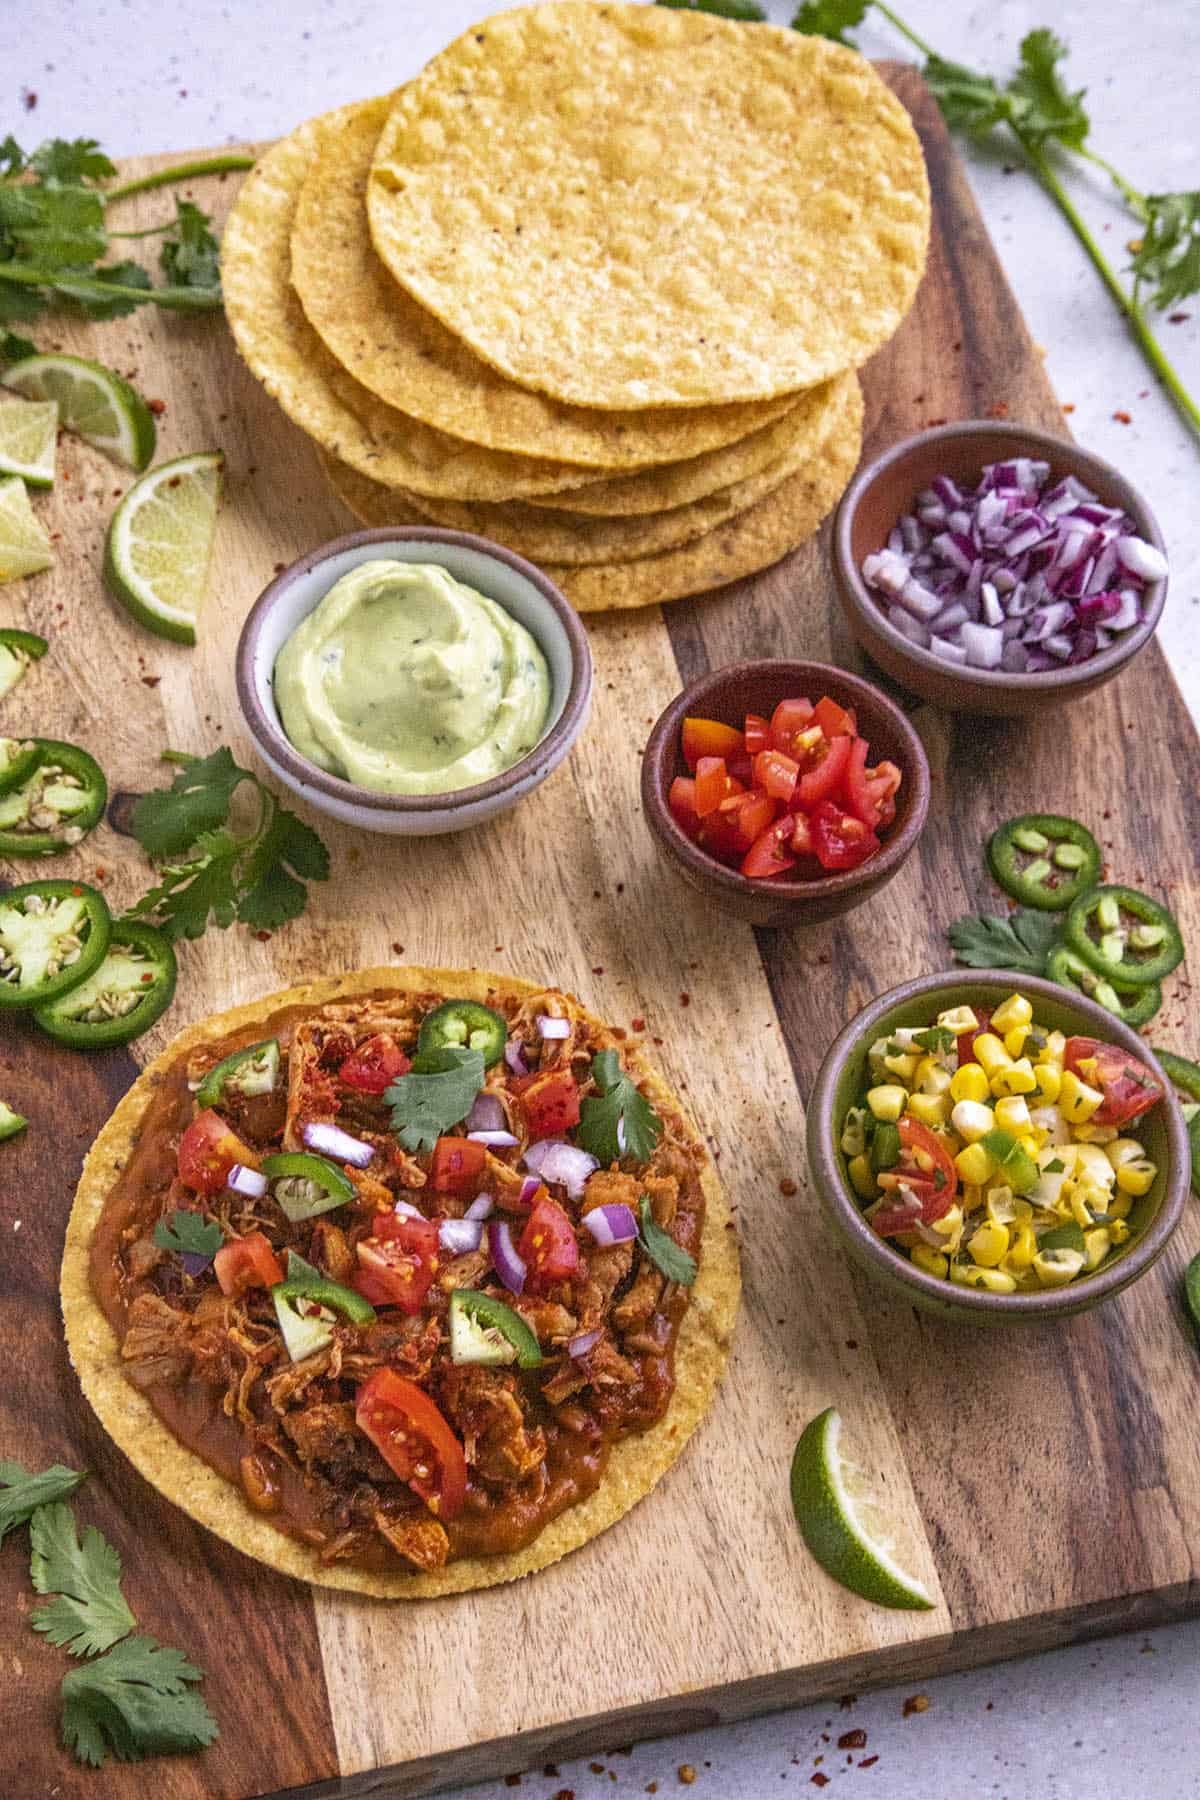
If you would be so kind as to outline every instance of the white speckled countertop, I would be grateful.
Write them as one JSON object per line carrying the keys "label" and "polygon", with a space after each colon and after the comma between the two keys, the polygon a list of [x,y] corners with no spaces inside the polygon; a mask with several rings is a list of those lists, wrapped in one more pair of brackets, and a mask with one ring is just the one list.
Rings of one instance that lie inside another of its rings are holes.
{"label": "white speckled countertop", "polygon": [[[498,1800],[515,1792],[536,1800],[678,1793],[692,1771],[697,1800],[759,1800],[788,1787],[911,1800],[1127,1800],[1185,1800],[1200,1795],[1195,1722],[1200,1715],[1200,1622],[1047,1655],[928,1684],[929,1709],[903,1717],[904,1690],[890,1690],[640,1747],[628,1754],[526,1775],[512,1788],[501,1779],[470,1790],[470,1800]],[[451,0],[435,9],[410,0],[191,0],[183,7],[152,0],[39,0],[9,37],[0,82],[0,130],[25,142],[56,134],[97,136],[114,155],[185,148],[275,135],[313,113],[403,80],[456,32],[491,9],[486,0]],[[1089,264],[1041,190],[995,158],[970,152],[969,170],[987,221],[1076,436],[1120,465],[1146,494],[1166,534],[1172,563],[1171,596],[1159,635],[1194,716],[1200,723],[1200,448],[1157,388]],[[1196,107],[1196,3],[1058,0],[1054,6],[1003,0],[984,6],[908,0],[904,16],[946,56],[1005,73],[1025,30],[1049,22],[1071,44],[1070,85],[1088,87],[1094,144],[1145,191],[1200,187],[1200,129]],[[1134,228],[1095,178],[1075,183],[1076,200],[1118,267]],[[1200,392],[1199,298],[1178,308],[1188,317],[1159,326],[1164,347],[1194,391]],[[870,55],[906,54],[882,21],[860,34]],[[772,17],[790,18],[790,0],[766,0]],[[865,1744],[838,1750],[838,1737],[865,1732]]]}

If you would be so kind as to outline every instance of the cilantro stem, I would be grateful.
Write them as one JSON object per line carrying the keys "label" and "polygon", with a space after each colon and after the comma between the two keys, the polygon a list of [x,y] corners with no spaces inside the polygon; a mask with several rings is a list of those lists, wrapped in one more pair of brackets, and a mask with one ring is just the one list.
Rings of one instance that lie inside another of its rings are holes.
{"label": "cilantro stem", "polygon": [[874,0],[875,9],[891,23],[893,27],[927,59],[936,59],[936,54],[932,47],[913,30],[882,0]]}
{"label": "cilantro stem", "polygon": [[128,197],[184,181],[220,173],[244,171],[253,168],[255,159],[248,155],[231,153],[226,155],[183,163],[122,184],[104,192],[106,206]]}
{"label": "cilantro stem", "polygon": [[163,286],[139,288],[107,282],[62,268],[43,268],[13,260],[0,263],[0,279],[23,286],[42,287],[64,296],[93,302],[126,301],[139,305],[152,302],[166,309],[180,311],[221,310],[222,302],[219,290]]}
{"label": "cilantro stem", "polygon": [[1083,145],[1073,147],[1074,153],[1090,162],[1105,173],[1121,195],[1129,209],[1140,220],[1145,220],[1148,212],[1146,196],[1127,181],[1108,159]]}

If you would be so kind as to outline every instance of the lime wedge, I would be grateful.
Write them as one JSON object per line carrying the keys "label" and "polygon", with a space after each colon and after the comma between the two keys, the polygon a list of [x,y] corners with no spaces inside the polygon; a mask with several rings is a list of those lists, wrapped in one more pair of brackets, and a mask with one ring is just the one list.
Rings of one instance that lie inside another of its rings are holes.
{"label": "lime wedge", "polygon": [[791,1466],[791,1495],[797,1523],[805,1543],[819,1564],[838,1582],[862,1598],[889,1609],[930,1610],[935,1604],[924,1584],[904,1570],[895,1559],[890,1542],[893,1529],[887,1515],[866,1484],[861,1471],[840,1454],[841,1418],[832,1406],[811,1421],[798,1442]]}
{"label": "lime wedge", "polygon": [[137,481],[118,506],[109,525],[105,548],[104,577],[111,593],[138,622],[157,635],[190,645],[196,641],[196,617],[205,589],[220,493],[223,458],[220,451],[187,455],[155,467]]}
{"label": "lime wedge", "polygon": [[0,405],[0,475],[18,476],[33,487],[50,488],[54,481],[58,408],[54,401],[22,402],[13,401]]}
{"label": "lime wedge", "polygon": [[14,363],[0,377],[4,385],[32,401],[52,401],[57,404],[59,424],[137,473],[145,469],[153,458],[156,441],[155,418],[139,394],[120,376],[102,365],[69,355],[39,354]]}
{"label": "lime wedge", "polygon": [[48,537],[33,512],[25,485],[19,478],[0,479],[0,583],[33,574],[52,566],[54,559]]}

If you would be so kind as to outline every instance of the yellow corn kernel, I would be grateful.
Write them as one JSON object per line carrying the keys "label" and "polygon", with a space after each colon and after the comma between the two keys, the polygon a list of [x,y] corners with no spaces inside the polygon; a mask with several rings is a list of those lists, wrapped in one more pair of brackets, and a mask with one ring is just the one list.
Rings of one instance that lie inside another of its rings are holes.
{"label": "yellow corn kernel", "polygon": [[1023,1096],[1008,1096],[998,1100],[994,1109],[995,1123],[1018,1136],[1030,1129],[1031,1119],[1028,1103]]}
{"label": "yellow corn kernel", "polygon": [[979,1033],[974,1042],[974,1053],[976,1061],[981,1065],[990,1078],[1001,1069],[1007,1067],[1012,1060],[1008,1055],[1000,1038],[991,1031]]}
{"label": "yellow corn kernel", "polygon": [[940,1236],[947,1239],[953,1237],[956,1232],[960,1232],[963,1222],[963,1215],[961,1207],[954,1205],[943,1215],[937,1220],[932,1222],[930,1229]]}
{"label": "yellow corn kernel", "polygon": [[1090,1143],[1077,1143],[1075,1148],[1074,1167],[1077,1178],[1085,1180],[1105,1193],[1112,1188],[1115,1178],[1112,1164],[1101,1147]]}
{"label": "yellow corn kernel", "polygon": [[1070,1069],[1063,1072],[1058,1104],[1065,1119],[1072,1124],[1086,1123],[1103,1104],[1103,1096],[1101,1092],[1085,1083]]}
{"label": "yellow corn kernel", "polygon": [[1116,1126],[1088,1123],[1075,1125],[1075,1135],[1078,1141],[1093,1144],[1105,1145],[1118,1135]]}
{"label": "yellow corn kernel", "polygon": [[1132,1208],[1132,1197],[1118,1190],[1107,1199],[1105,1210],[1110,1219],[1125,1220]]}
{"label": "yellow corn kernel", "polygon": [[1056,1064],[1061,1068],[1065,1054],[1066,1042],[1066,1035],[1060,1031],[1054,1031],[1049,1034],[1046,1043],[1039,1055],[1039,1060],[1047,1063]]}
{"label": "yellow corn kernel", "polygon": [[1137,1162],[1126,1162],[1116,1172],[1117,1186],[1123,1193],[1132,1197],[1140,1197],[1148,1192],[1155,1178],[1157,1171],[1155,1165],[1147,1159]]}
{"label": "yellow corn kernel", "polygon": [[1107,1254],[1112,1244],[1111,1232],[1106,1227],[1096,1227],[1085,1231],[1084,1238],[1087,1267],[1089,1271],[1097,1268]]}
{"label": "yellow corn kernel", "polygon": [[870,1089],[866,1096],[866,1102],[872,1114],[877,1120],[894,1123],[899,1120],[904,1110],[908,1097],[906,1089],[896,1084],[883,1084]]}
{"label": "yellow corn kernel", "polygon": [[946,1256],[923,1243],[917,1243],[911,1251],[911,1259],[914,1264],[930,1275],[944,1279],[948,1272],[949,1264]]}
{"label": "yellow corn kernel", "polygon": [[977,1062],[963,1064],[953,1075],[950,1086],[951,1097],[956,1102],[964,1101],[983,1102],[989,1098],[989,1084],[986,1074]]}
{"label": "yellow corn kernel", "polygon": [[1003,1042],[1006,1052],[1015,1059],[1022,1055],[1030,1028],[1026,1025],[1019,1025],[1011,1028],[1003,1034]]}
{"label": "yellow corn kernel", "polygon": [[1036,1091],[1037,1083],[1033,1068],[1028,1058],[1020,1058],[1009,1065],[997,1069],[991,1076],[991,1090],[994,1096],[1023,1096]]}
{"label": "yellow corn kernel", "polygon": [[954,1105],[951,1116],[954,1129],[965,1144],[973,1143],[987,1134],[995,1125],[995,1117],[991,1108],[984,1104],[968,1100],[961,1100]]}
{"label": "yellow corn kernel", "polygon": [[1039,1252],[1034,1256],[1033,1269],[1042,1286],[1053,1287],[1065,1285],[1075,1278],[1083,1268],[1085,1259],[1083,1253],[1065,1247]]}
{"label": "yellow corn kernel", "polygon": [[916,1074],[915,1086],[927,1094],[938,1096],[949,1092],[952,1079],[950,1072],[931,1057],[925,1057],[920,1060]]}
{"label": "yellow corn kernel", "polygon": [[1003,1259],[1009,1247],[1009,1232],[1003,1224],[988,1222],[979,1227],[967,1242],[967,1250],[977,1265],[990,1268],[998,1266]]}
{"label": "yellow corn kernel", "polygon": [[995,1223],[1007,1226],[1033,1219],[1033,1207],[1026,1198],[1015,1196],[1007,1185],[998,1185],[988,1191],[985,1204],[986,1216]]}
{"label": "yellow corn kernel", "polygon": [[1101,1197],[1101,1205],[1096,1205],[1094,1190],[1076,1186],[1070,1196],[1070,1211],[1074,1221],[1086,1230],[1093,1225],[1092,1206],[1098,1211],[1103,1209],[1103,1204],[1107,1196]]}
{"label": "yellow corn kernel", "polygon": [[962,1210],[967,1216],[977,1211],[983,1206],[985,1197],[983,1188],[979,1185],[965,1184],[962,1190]]}
{"label": "yellow corn kernel", "polygon": [[913,1082],[920,1058],[914,1053],[905,1052],[898,1054],[885,1054],[882,1059],[883,1066],[886,1071],[895,1075],[907,1085]]}
{"label": "yellow corn kernel", "polygon": [[861,1198],[870,1199],[874,1198],[878,1191],[876,1179],[868,1156],[864,1153],[854,1156],[847,1165],[849,1177],[856,1194]]}
{"label": "yellow corn kernel", "polygon": [[1124,1216],[1116,1216],[1116,1208],[1110,1208],[1110,1222],[1108,1228],[1114,1247],[1123,1244],[1130,1237],[1130,1229],[1127,1220]]}
{"label": "yellow corn kernel", "polygon": [[1136,1139],[1118,1137],[1104,1146],[1104,1153],[1114,1170],[1119,1170],[1123,1164],[1141,1159],[1145,1156],[1144,1146]]}
{"label": "yellow corn kernel", "polygon": [[1011,1236],[1010,1246],[1005,1260],[1010,1272],[1023,1272],[1031,1268],[1037,1249],[1036,1236],[1031,1223],[1023,1220],[1016,1224]]}
{"label": "yellow corn kernel", "polygon": [[982,1143],[977,1142],[969,1145],[956,1156],[955,1164],[962,1181],[982,1186],[995,1174],[997,1166],[993,1158],[983,1147]]}
{"label": "yellow corn kernel", "polygon": [[855,1107],[848,1111],[843,1124],[840,1145],[842,1152],[849,1157],[861,1154],[866,1149],[865,1126],[866,1115],[862,1108]]}
{"label": "yellow corn kernel", "polygon": [[1015,992],[993,1012],[991,1019],[991,1028],[1002,1035],[1013,1027],[1022,1026],[1028,1028],[1033,1022],[1033,1007],[1029,1000],[1018,992]]}
{"label": "yellow corn kernel", "polygon": [[950,1104],[948,1095],[934,1095],[926,1093],[914,1093],[909,1096],[907,1103],[907,1111],[920,1122],[932,1128],[945,1124],[950,1115]]}
{"label": "yellow corn kernel", "polygon": [[1034,1070],[1037,1089],[1040,1101],[1052,1106],[1059,1098],[1061,1087],[1062,1069],[1058,1064],[1044,1062],[1039,1058]]}
{"label": "yellow corn kernel", "polygon": [[997,1268],[988,1268],[957,1263],[951,1271],[951,1281],[966,1287],[981,1288],[998,1293],[1010,1293],[1016,1290],[1016,1281],[1014,1277]]}
{"label": "yellow corn kernel", "polygon": [[1038,1153],[1045,1143],[1046,1139],[1046,1133],[1039,1129],[1035,1129],[1022,1134],[1017,1141],[1027,1154],[1036,1159]]}
{"label": "yellow corn kernel", "polygon": [[937,1018],[937,1026],[953,1033],[957,1036],[977,1029],[979,1021],[973,1010],[965,1005],[942,1012]]}

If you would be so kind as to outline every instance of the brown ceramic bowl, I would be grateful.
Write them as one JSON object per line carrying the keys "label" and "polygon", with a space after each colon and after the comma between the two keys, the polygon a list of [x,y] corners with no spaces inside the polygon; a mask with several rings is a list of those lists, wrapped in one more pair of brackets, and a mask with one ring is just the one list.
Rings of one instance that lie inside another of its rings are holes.
{"label": "brown ceramic bowl", "polygon": [[[1112,1297],[1145,1273],[1161,1254],[1182,1216],[1191,1176],[1187,1128],[1174,1092],[1143,1040],[1096,1003],[1043,979],[1006,972],[960,969],[927,976],[890,989],[858,1014],[834,1042],[819,1070],[807,1112],[808,1162],[824,1208],[843,1246],[867,1273],[904,1299],[946,1319],[973,1324],[1024,1323],[1066,1317]],[[849,1183],[839,1145],[844,1118],[861,1093],[869,1045],[898,1028],[927,1026],[940,1011],[963,1004],[991,1009],[1016,990],[1031,1000],[1038,1020],[1066,1033],[1105,1039],[1139,1058],[1162,1077],[1167,1098],[1142,1118],[1139,1134],[1158,1170],[1152,1189],[1132,1205],[1130,1239],[1099,1270],[1060,1288],[1002,1294],[960,1287],[923,1271],[873,1232]]]}
{"label": "brown ceramic bowl", "polygon": [[988,420],[945,425],[903,440],[861,470],[847,490],[837,512],[833,539],[835,576],[842,605],[855,640],[880,668],[909,690],[945,709],[999,715],[1023,715],[1079,697],[1110,681],[1153,636],[1166,599],[1167,579],[1146,586],[1143,620],[1086,663],[1030,674],[965,669],[911,643],[889,623],[877,598],[860,576],[864,557],[882,548],[901,515],[911,510],[913,499],[939,473],[973,486],[988,463],[1024,456],[1050,462],[1053,478],[1073,474],[1095,492],[1104,504],[1122,507],[1135,522],[1139,535],[1165,553],[1165,545],[1154,515],[1140,494],[1112,464],[1075,444],[1031,428]]}
{"label": "brown ceramic bowl", "polygon": [[[902,711],[877,688],[840,668],[816,662],[765,659],[728,665],[707,674],[685,688],[657,720],[644,753],[641,782],[643,807],[656,841],[687,882],[717,905],[756,926],[811,925],[842,914],[862,903],[892,878],[914,847],[926,819],[930,790],[929,766],[922,742]],[[781,699],[802,694],[817,701],[824,693],[856,712],[860,731],[869,739],[872,764],[888,758],[903,771],[895,819],[884,835],[880,852],[858,868],[813,879],[782,877],[752,881],[687,839],[671,813],[666,799],[673,779],[688,772],[682,756],[681,733],[685,716],[712,718],[742,728],[747,712],[770,716]]]}

